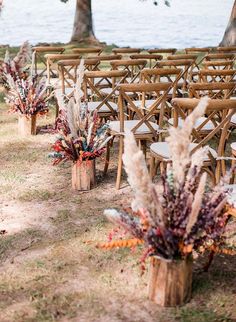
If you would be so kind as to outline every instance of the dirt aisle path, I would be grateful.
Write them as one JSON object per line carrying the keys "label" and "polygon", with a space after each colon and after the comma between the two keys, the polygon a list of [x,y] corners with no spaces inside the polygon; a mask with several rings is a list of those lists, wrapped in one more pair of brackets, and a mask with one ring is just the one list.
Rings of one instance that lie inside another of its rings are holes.
{"label": "dirt aisle path", "polygon": [[[15,116],[7,114],[5,105],[0,103],[1,112],[0,119],[0,184],[1,188],[0,203],[0,252],[0,322],[15,321],[19,322],[36,321],[99,321],[104,322],[109,321],[156,321],[229,321],[236,316],[234,305],[236,290],[236,265],[235,258],[218,258],[209,274],[196,274],[196,284],[194,288],[194,300],[184,308],[175,310],[162,310],[146,300],[147,274],[140,278],[140,271],[137,262],[140,254],[132,254],[124,249],[111,252],[104,252],[94,248],[96,241],[105,240],[111,228],[102,215],[104,208],[119,206],[131,197],[128,186],[117,193],[114,188],[114,163],[107,179],[103,182],[99,179],[99,185],[89,193],[75,193],[70,188],[70,164],[53,168],[47,156],[54,136],[50,134],[40,134],[35,137],[23,140],[17,136],[17,121]],[[40,120],[41,125],[47,123],[53,118]],[[102,169],[102,164],[98,164],[98,169]]]}

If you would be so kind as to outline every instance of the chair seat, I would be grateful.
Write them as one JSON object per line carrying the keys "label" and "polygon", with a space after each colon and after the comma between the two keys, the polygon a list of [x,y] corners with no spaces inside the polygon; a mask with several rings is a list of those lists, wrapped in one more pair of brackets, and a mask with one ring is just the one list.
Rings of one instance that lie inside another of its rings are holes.
{"label": "chair seat", "polygon": [[[162,158],[167,160],[170,159],[170,153],[169,146],[167,142],[158,142],[151,144],[150,149],[151,152]],[[211,148],[209,149],[214,158],[218,157],[217,156],[217,152],[213,149]],[[197,145],[197,143],[191,143],[190,146],[190,150],[193,150]],[[207,156],[205,159],[205,161],[210,161],[209,157]]]}
{"label": "chair seat", "polygon": [[66,95],[66,96],[72,94],[74,90],[74,88],[68,87],[65,88],[65,93],[63,93],[61,88],[55,90],[55,94],[56,98],[57,96],[61,96]]}
{"label": "chair seat", "polygon": [[[201,129],[203,131],[212,131],[215,127],[213,122],[209,120]],[[194,128],[197,128],[208,118],[204,117],[200,117],[196,122]],[[178,125],[181,129],[182,128],[184,120],[183,119],[179,117],[178,120]],[[173,126],[174,122],[174,118],[170,118],[168,121],[169,124]]]}
{"label": "chair seat", "polygon": [[236,114],[234,114],[231,118],[231,123],[234,125],[236,125]]}
{"label": "chair seat", "polygon": [[[125,120],[124,123],[124,132],[132,130],[140,121],[141,120]],[[116,133],[120,133],[120,121],[112,121],[109,123],[109,127],[111,131]],[[143,123],[135,132],[135,134],[150,134],[152,133],[145,123]],[[156,123],[152,122],[149,122],[149,123],[158,133],[159,127]]]}
{"label": "chair seat", "polygon": [[[150,100],[145,100],[145,104],[143,108],[142,106],[142,108],[149,109],[151,106],[156,100],[154,99],[148,99]],[[133,102],[137,108],[141,108],[142,105],[142,100],[136,100],[138,101],[133,101]],[[157,109],[160,109],[160,106],[158,106]]]}
{"label": "chair seat", "polygon": [[228,197],[227,199],[228,203],[236,208],[236,184],[229,184],[224,186],[224,190],[228,190],[228,194],[227,192]]}
{"label": "chair seat", "polygon": [[236,142],[232,142],[234,143],[230,143],[232,144],[230,145],[232,150],[235,150],[236,152]]}
{"label": "chair seat", "polygon": [[[91,112],[95,110],[99,106],[101,102],[97,101],[98,102],[94,101],[96,102],[88,102],[88,110]],[[107,113],[112,112],[106,104],[105,104],[99,108],[98,112],[105,113]],[[116,103],[112,102],[109,101],[109,104],[115,112],[116,111],[118,110],[118,107]]]}

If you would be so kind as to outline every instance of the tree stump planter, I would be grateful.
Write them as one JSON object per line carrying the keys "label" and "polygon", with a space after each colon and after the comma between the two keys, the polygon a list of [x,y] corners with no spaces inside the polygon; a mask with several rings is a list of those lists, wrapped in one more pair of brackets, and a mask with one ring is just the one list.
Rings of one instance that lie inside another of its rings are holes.
{"label": "tree stump planter", "polygon": [[85,191],[91,190],[94,186],[96,182],[95,171],[95,160],[91,160],[81,161],[78,160],[77,162],[73,163],[72,168],[72,187],[74,190]]}
{"label": "tree stump planter", "polygon": [[151,257],[149,283],[149,299],[159,305],[163,307],[173,307],[180,306],[184,304],[189,301],[191,297],[192,283],[192,259],[180,260],[169,261],[155,257]]}
{"label": "tree stump planter", "polygon": [[32,135],[36,135],[36,115],[28,116],[27,116],[23,114],[19,114],[18,117],[18,132],[20,136],[25,137]]}

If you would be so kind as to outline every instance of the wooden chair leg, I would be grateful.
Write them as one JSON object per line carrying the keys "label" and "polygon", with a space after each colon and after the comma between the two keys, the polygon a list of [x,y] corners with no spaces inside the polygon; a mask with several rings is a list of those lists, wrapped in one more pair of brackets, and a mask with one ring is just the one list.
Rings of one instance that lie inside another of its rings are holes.
{"label": "wooden chair leg", "polygon": [[121,181],[122,169],[122,160],[123,150],[124,142],[124,138],[125,137],[121,136],[119,138],[119,147],[118,164],[117,174],[116,185],[116,189],[119,190],[120,188]]}
{"label": "wooden chair leg", "polygon": [[160,171],[163,176],[165,173],[165,166],[164,162],[161,161],[160,164]]}
{"label": "wooden chair leg", "polygon": [[155,157],[153,156],[151,156],[150,161],[150,173],[151,179],[153,179],[155,175]]}
{"label": "wooden chair leg", "polygon": [[[230,179],[230,184],[234,184],[235,176],[235,172],[234,168],[236,164],[236,161],[234,160],[233,159],[231,163],[232,175]],[[236,157],[234,155],[231,157]]]}
{"label": "wooden chair leg", "polygon": [[104,168],[103,175],[104,177],[107,173],[109,167],[110,155],[111,142],[110,140],[107,144],[106,152],[105,163]]}

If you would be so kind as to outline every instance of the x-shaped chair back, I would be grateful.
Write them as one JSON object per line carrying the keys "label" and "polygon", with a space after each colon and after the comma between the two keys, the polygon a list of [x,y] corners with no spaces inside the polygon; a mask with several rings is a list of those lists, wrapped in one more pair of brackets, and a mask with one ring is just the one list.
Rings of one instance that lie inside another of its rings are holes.
{"label": "x-shaped chair back", "polygon": [[203,68],[210,69],[220,70],[224,70],[233,69],[234,64],[234,60],[212,60],[208,61],[204,61],[202,64]]}
{"label": "x-shaped chair back", "polygon": [[89,55],[93,55],[94,57],[94,55],[98,56],[102,53],[103,49],[104,48],[98,47],[84,47],[82,48],[73,48],[72,51],[76,54],[78,54],[84,58],[90,57],[89,56]]}
{"label": "x-shaped chair back", "polygon": [[82,57],[78,54],[46,54],[45,56],[47,68],[47,78],[49,85],[51,77],[56,78],[54,77],[59,77],[58,66],[57,62],[61,60],[68,60],[79,59]]}
{"label": "x-shaped chair back", "polygon": [[[46,74],[47,70],[47,64],[45,56],[45,54],[61,54],[64,52],[64,48],[62,47],[43,46],[36,46],[38,47],[33,47],[34,63],[35,74],[38,74],[39,78],[40,77]],[[38,66],[40,64],[44,65],[43,66],[43,71],[42,69],[39,73]]]}
{"label": "x-shaped chair back", "polygon": [[133,59],[143,59],[148,60],[149,64],[149,68],[154,68],[155,65],[157,61],[159,61],[163,59],[163,56],[159,54],[144,54],[140,53],[142,54],[136,54],[130,55],[130,58]]}
{"label": "x-shaped chair back", "polygon": [[232,96],[235,91],[236,83],[234,82],[215,82],[207,83],[209,82],[204,83],[203,82],[199,83],[190,83],[188,87],[189,91],[189,97],[192,98],[198,98],[198,99],[204,96],[207,96],[213,99],[228,99]]}
{"label": "x-shaped chair back", "polygon": [[236,78],[236,70],[217,70],[203,69],[198,72],[198,81],[201,82],[210,82],[208,83],[215,82],[234,82],[236,81],[235,76]]}
{"label": "x-shaped chair back", "polygon": [[110,62],[116,60],[120,60],[122,59],[122,55],[101,55],[97,56],[92,56],[88,58],[91,59],[96,59],[98,63],[97,64],[93,70],[98,70],[111,69],[111,67]]}
{"label": "x-shaped chair back", "polygon": [[[228,99],[210,99],[206,111],[207,116],[204,122],[200,124],[198,128],[195,127],[192,132],[192,141],[197,143],[196,147],[190,152],[193,153],[199,148],[209,144],[212,138],[218,137],[218,156],[223,156],[225,148],[226,141],[231,118],[236,111],[236,101]],[[190,112],[196,107],[199,102],[199,99],[183,98],[176,98],[171,101],[175,111],[175,124],[179,117],[185,119]],[[208,122],[212,122],[214,125],[207,135],[203,137],[201,135],[201,130]],[[219,119],[219,117],[215,122],[215,114],[223,116]],[[212,161],[213,159],[213,155],[209,151],[209,156]]]}
{"label": "x-shaped chair back", "polygon": [[[160,108],[161,110],[165,108],[165,103],[167,99],[168,94],[172,87],[172,83],[160,83],[150,84],[141,83],[137,84],[124,84],[119,86],[119,96],[118,103],[120,115],[120,133],[124,132],[124,125],[127,106],[136,116],[137,121],[134,127],[130,128],[134,135],[139,136],[139,130],[142,125],[146,125],[149,130],[149,134],[147,135],[157,138],[157,131],[150,122],[155,120],[156,111]],[[137,107],[137,101],[133,100],[128,93],[133,92],[138,96],[142,95],[142,100],[144,107],[146,98],[149,94],[155,92],[156,94],[156,98],[151,105],[145,110],[141,109],[139,105]]]}
{"label": "x-shaped chair back", "polygon": [[181,79],[183,71],[182,69],[164,68],[146,69],[146,68],[141,71],[141,82],[148,83],[172,83],[173,85],[172,89],[173,87],[172,93],[170,92],[172,98],[178,96],[178,81]]}
{"label": "x-shaped chair back", "polygon": [[[117,111],[113,109],[111,102],[114,102],[114,97],[116,100],[117,94],[117,90],[120,84],[124,83],[128,73],[125,71],[111,70],[113,71],[97,71],[85,72],[84,77],[83,83],[84,97],[88,102],[93,101],[100,101],[96,108],[99,113],[102,107],[106,106],[108,109],[108,114],[115,116],[117,115]],[[106,82],[106,88],[112,89],[108,92],[103,91],[103,87],[97,86],[98,81],[97,80]]]}
{"label": "x-shaped chair back", "polygon": [[[62,94],[66,95],[66,88],[70,88],[73,90],[75,84],[77,80],[77,76],[78,68],[80,64],[81,60],[77,59],[78,60],[62,60],[58,62],[58,68],[61,82]],[[85,59],[84,62],[85,70],[93,70],[97,64],[98,63],[97,59]]]}
{"label": "x-shaped chair back", "polygon": [[129,83],[131,83],[135,82],[138,78],[142,69],[146,66],[147,62],[147,60],[141,59],[131,59],[127,60],[123,60],[111,61],[110,63],[113,70],[124,70],[128,72]]}
{"label": "x-shaped chair back", "polygon": [[181,92],[183,96],[185,91],[186,93],[188,81],[188,73],[191,68],[192,65],[193,67],[194,61],[195,60],[189,59],[181,59],[177,60],[163,60],[157,63],[157,67],[160,68],[165,68],[182,69],[183,71],[181,78],[178,83],[179,89],[180,93]]}

